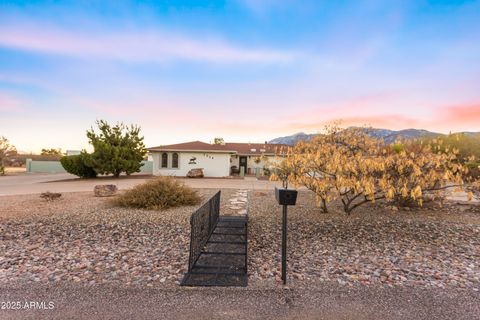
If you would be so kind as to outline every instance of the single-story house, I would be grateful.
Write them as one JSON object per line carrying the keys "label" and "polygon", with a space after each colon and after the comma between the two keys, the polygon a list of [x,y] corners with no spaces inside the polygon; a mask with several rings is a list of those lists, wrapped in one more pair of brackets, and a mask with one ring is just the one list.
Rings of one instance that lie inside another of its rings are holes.
{"label": "single-story house", "polygon": [[152,157],[153,161],[153,175],[178,176],[186,176],[191,169],[203,169],[204,177],[225,177],[234,174],[264,174],[264,169],[268,169],[269,165],[276,160],[275,155],[280,152],[282,147],[287,147],[286,145],[262,143],[233,143],[211,144],[198,141],[152,147],[148,149],[149,153]]}

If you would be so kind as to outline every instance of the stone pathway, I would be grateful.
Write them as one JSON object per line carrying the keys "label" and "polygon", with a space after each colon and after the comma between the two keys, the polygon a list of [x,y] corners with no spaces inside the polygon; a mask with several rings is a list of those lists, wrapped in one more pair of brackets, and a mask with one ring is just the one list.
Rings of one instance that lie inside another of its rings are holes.
{"label": "stone pathway", "polygon": [[237,215],[239,215],[243,216],[247,215],[248,194],[248,190],[244,189],[239,189],[231,196],[233,197],[229,199],[229,203],[228,207],[233,210],[234,210]]}

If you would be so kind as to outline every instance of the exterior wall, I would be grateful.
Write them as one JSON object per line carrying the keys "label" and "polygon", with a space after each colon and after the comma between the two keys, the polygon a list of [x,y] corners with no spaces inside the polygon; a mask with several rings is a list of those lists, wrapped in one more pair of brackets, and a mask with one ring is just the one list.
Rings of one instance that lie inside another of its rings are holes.
{"label": "exterior wall", "polygon": [[[205,177],[225,177],[230,175],[230,159],[231,155],[227,153],[190,152],[176,152],[179,156],[179,168],[172,168],[173,152],[167,152],[168,156],[168,168],[161,168],[161,158],[162,152],[152,152],[153,162],[153,175],[176,176],[186,176],[189,170],[202,167]],[[196,158],[196,164],[190,164],[190,159],[194,157]]]}
{"label": "exterior wall", "polygon": [[64,173],[66,172],[62,165],[61,165],[60,161],[32,161],[31,159],[27,159],[26,162],[26,172],[35,173]]}
{"label": "exterior wall", "polygon": [[[26,159],[26,172],[33,173],[64,173],[66,172],[62,165],[61,165],[60,161],[33,161],[30,159]],[[140,172],[147,174],[151,174],[153,169],[153,165],[152,161],[143,161],[143,165]]]}
{"label": "exterior wall", "polygon": [[[275,162],[275,156],[271,156],[270,155],[266,156],[260,156],[260,162],[256,164],[255,160],[258,156],[251,156],[247,158],[247,168],[250,169],[250,174],[255,174],[257,169],[257,167],[260,171],[260,175],[264,176],[263,175],[263,168],[266,167],[270,167],[273,165],[271,164]],[[266,157],[266,161],[264,160]]]}
{"label": "exterior wall", "polygon": [[229,167],[231,168],[232,166],[236,166],[238,170],[240,162],[239,157],[238,155],[232,155],[230,161],[230,163]]}
{"label": "exterior wall", "polygon": [[81,154],[81,150],[66,150],[66,155],[68,156],[75,155],[79,155]]}
{"label": "exterior wall", "polygon": [[152,174],[153,170],[153,161],[149,160],[150,161],[142,161],[143,165],[141,168],[141,169],[140,173],[151,174]]}
{"label": "exterior wall", "polygon": [[[257,167],[260,171],[260,175],[264,176],[263,168],[266,167],[271,167],[273,163],[277,161],[275,156],[271,155],[267,155],[269,156],[260,156],[260,162],[256,164],[255,160],[258,156],[246,156],[247,158],[247,174],[250,168],[250,174],[256,174]],[[230,167],[235,165],[238,169],[239,167],[239,157],[241,156],[233,155],[232,155],[230,163]],[[263,160],[267,157],[266,161]]]}

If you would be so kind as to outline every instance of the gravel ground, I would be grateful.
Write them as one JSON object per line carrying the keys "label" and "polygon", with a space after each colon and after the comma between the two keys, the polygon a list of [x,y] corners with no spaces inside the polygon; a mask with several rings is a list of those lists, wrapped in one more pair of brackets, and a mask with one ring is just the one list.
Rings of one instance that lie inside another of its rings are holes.
{"label": "gravel ground", "polygon": [[[289,256],[288,267],[290,280],[294,285],[333,282],[348,286],[360,284],[365,285],[432,287],[447,288],[462,288],[478,292],[480,285],[480,211],[478,205],[448,204],[440,208],[434,203],[413,211],[399,210],[381,203],[361,207],[350,216],[343,215],[339,203],[333,203],[330,214],[324,214],[312,205],[315,196],[309,192],[300,192],[297,206],[289,208]],[[250,197],[249,254],[250,284],[271,285],[273,281],[280,282],[281,209],[275,203],[273,192],[253,192]]]}
{"label": "gravel ground", "polygon": [[[135,286],[176,287],[186,270],[189,242],[189,217],[196,207],[176,208],[164,211],[131,210],[111,207],[107,199],[93,197],[91,193],[66,193],[61,200],[50,202],[40,199],[38,195],[8,196],[0,197],[0,284],[63,283],[79,283],[83,285],[112,284]],[[480,214],[477,206],[453,205],[441,209],[433,207],[412,211],[395,211],[381,203],[363,207],[349,218],[339,211],[338,203],[333,205],[331,214],[322,214],[313,205],[313,194],[302,190],[299,194],[298,205],[289,209],[289,282],[292,286],[338,284],[345,286],[365,285],[396,286],[414,286],[418,288],[462,288],[474,292],[480,289]],[[279,288],[280,260],[280,208],[275,203],[273,192],[249,191],[249,286]],[[234,198],[237,190],[222,190],[222,211],[232,214],[230,199]],[[217,190],[200,188],[199,193],[206,199]]]}
{"label": "gravel ground", "polygon": [[[189,217],[196,207],[187,207],[175,208],[164,211],[133,210],[111,207],[108,199],[93,197],[92,193],[67,193],[59,200],[50,202],[40,199],[38,195],[10,196],[1,197],[0,210],[0,284],[12,282],[29,283],[35,282],[50,283],[62,281],[79,282],[89,285],[101,283],[118,283],[124,285],[176,285],[186,271],[189,243]],[[198,192],[207,200],[216,190],[202,189]],[[222,207],[227,206],[228,195],[235,190],[223,190]]]}
{"label": "gravel ground", "polygon": [[[280,209],[270,191],[249,191],[249,288],[185,288],[177,285],[186,270],[189,241],[189,217],[196,207],[176,208],[164,211],[131,210],[111,207],[107,199],[93,197],[92,193],[66,193],[61,200],[48,202],[34,195],[0,197],[0,319],[149,319],[154,318],[177,319],[271,319],[479,319],[480,309],[480,210],[478,206],[462,204],[446,204],[442,209],[432,204],[425,208],[412,211],[393,208],[380,203],[363,207],[349,217],[340,212],[339,204],[333,204],[330,214],[322,214],[313,205],[313,194],[300,191],[297,206],[289,208],[289,287],[280,285]],[[1,310],[2,304],[10,301],[55,303],[52,310],[25,308],[21,310]],[[222,190],[222,213],[237,214],[230,200],[238,197],[238,190]],[[200,189],[200,193],[205,200],[218,190]]]}

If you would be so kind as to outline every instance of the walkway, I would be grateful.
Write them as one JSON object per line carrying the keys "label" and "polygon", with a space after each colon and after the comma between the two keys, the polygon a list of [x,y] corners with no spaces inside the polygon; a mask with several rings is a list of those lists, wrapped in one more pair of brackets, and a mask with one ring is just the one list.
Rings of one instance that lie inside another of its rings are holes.
{"label": "walkway", "polygon": [[213,232],[192,269],[187,273],[182,281],[182,286],[247,286],[248,282],[247,269],[247,221],[248,217],[246,216],[220,216],[217,224]]}

